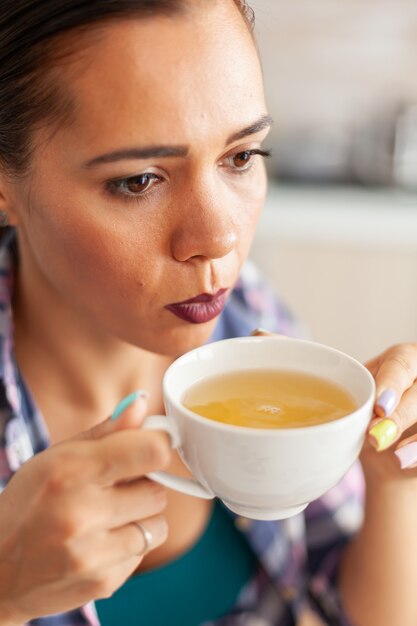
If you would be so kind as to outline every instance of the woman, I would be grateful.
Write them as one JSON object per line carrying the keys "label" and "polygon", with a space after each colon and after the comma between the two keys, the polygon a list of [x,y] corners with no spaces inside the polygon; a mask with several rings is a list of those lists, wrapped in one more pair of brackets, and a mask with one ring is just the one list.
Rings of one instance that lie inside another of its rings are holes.
{"label": "woman", "polygon": [[230,516],[217,504],[165,490],[144,476],[163,467],[179,475],[188,473],[162,433],[141,431],[143,416],[162,411],[161,382],[165,369],[178,355],[209,340],[247,333],[261,324],[276,332],[296,333],[286,310],[275,303],[251,266],[244,265],[266,190],[263,143],[271,123],[264,99],[261,73],[251,30],[251,14],[241,1],[165,0],[2,0],[0,16],[0,208],[9,228],[2,250],[1,371],[2,493],[0,497],[0,621],[2,625],[149,624],[294,624],[307,602],[330,624],[352,623],[359,626],[414,625],[417,617],[416,471],[401,468],[415,463],[414,443],[406,445],[417,419],[417,347],[412,345],[395,346],[368,364],[377,384],[376,415],[362,457],[366,487],[364,524],[356,530],[359,484],[355,473],[293,520],[247,524]]}

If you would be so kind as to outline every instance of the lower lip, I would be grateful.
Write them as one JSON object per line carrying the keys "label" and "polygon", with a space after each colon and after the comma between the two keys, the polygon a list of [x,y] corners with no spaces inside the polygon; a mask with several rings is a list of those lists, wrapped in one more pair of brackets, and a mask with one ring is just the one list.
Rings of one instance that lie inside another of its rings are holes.
{"label": "lower lip", "polygon": [[223,310],[226,303],[227,296],[226,292],[214,300],[210,302],[182,304],[176,304],[165,306],[168,310],[181,319],[189,323],[198,324],[206,323],[216,318]]}

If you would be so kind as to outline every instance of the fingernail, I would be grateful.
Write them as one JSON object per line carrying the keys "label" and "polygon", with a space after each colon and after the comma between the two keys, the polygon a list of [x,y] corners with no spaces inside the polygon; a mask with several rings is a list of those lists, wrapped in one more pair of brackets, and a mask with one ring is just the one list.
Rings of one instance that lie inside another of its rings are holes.
{"label": "fingernail", "polygon": [[111,420],[115,420],[132,404],[140,397],[147,398],[150,396],[146,391],[142,390],[137,390],[121,400],[114,410],[111,416]]}
{"label": "fingernail", "polygon": [[250,336],[255,336],[265,334],[269,335],[272,334],[271,332],[263,328],[255,328],[250,334]]}
{"label": "fingernail", "polygon": [[400,462],[401,468],[404,469],[411,467],[417,464],[417,441],[413,441],[395,450],[395,454],[398,458]]}
{"label": "fingernail", "polygon": [[[397,395],[395,391],[391,389],[385,389],[380,395],[376,401],[376,405],[375,406],[377,414],[381,417],[387,417],[392,414],[397,402]],[[381,409],[378,413],[377,409]]]}
{"label": "fingernail", "polygon": [[371,440],[377,451],[381,451],[387,448],[393,443],[397,436],[398,432],[398,426],[393,420],[389,419],[383,419],[368,432],[372,439]]}

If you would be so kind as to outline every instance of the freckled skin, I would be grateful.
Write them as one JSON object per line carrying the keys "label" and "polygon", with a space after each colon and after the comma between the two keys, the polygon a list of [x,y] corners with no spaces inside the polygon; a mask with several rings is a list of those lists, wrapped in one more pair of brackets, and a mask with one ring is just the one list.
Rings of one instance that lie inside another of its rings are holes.
{"label": "freckled skin", "polygon": [[[216,321],[190,326],[165,309],[165,305],[233,285],[247,256],[266,191],[265,170],[260,156],[254,156],[252,169],[241,175],[228,163],[237,152],[259,147],[267,129],[224,146],[228,136],[254,122],[266,113],[259,63],[251,36],[233,4],[225,1],[206,11],[195,10],[188,16],[122,21],[103,26],[97,40],[62,69],[62,76],[77,104],[73,120],[42,144],[43,132],[38,133],[39,145],[27,183],[13,186],[13,219],[18,225],[22,259],[20,285],[23,291],[37,293],[49,311],[62,311],[89,336],[120,340],[152,352],[174,356],[206,341]],[[133,146],[166,145],[189,145],[188,157],[131,159],[86,169],[83,164],[96,156]],[[108,192],[106,181],[136,175],[149,171],[163,178],[142,197],[129,199]]]}

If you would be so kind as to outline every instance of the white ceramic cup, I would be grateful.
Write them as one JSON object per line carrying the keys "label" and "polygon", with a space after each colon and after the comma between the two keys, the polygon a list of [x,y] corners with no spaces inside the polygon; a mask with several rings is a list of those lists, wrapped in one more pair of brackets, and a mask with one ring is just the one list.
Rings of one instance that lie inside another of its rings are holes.
{"label": "white ceramic cup", "polygon": [[[143,428],[163,430],[170,435],[173,448],[177,449],[182,459],[193,475],[194,479],[180,478],[165,472],[149,473],[150,478],[170,488],[195,496],[206,498],[219,497],[229,509],[242,516],[262,520],[282,519],[300,512],[312,501],[320,496],[337,483],[358,457],[372,413],[375,395],[374,380],[366,368],[353,358],[332,348],[313,342],[276,336],[231,339],[205,345],[181,356],[169,367],[164,377],[163,388],[166,416],[150,416],[145,421]],[[181,402],[190,385],[207,377],[224,373],[255,369],[282,369],[308,373],[339,383],[349,391],[356,400],[358,408],[348,415],[333,421],[306,427],[261,429],[224,424],[198,415],[187,409]]]}

